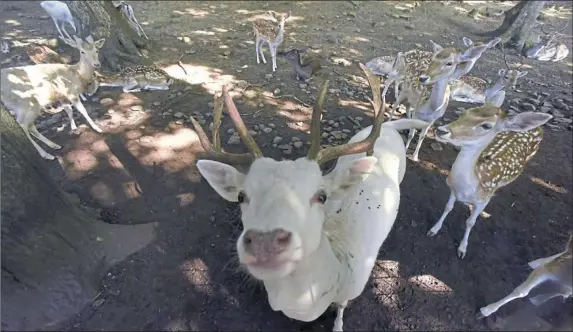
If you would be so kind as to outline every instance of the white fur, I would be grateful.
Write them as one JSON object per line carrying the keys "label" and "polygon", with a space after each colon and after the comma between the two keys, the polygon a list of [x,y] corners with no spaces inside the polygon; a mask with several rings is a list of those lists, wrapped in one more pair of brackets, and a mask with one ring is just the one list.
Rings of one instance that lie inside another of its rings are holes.
{"label": "white fur", "polygon": [[[289,248],[280,256],[284,263],[273,270],[257,268],[246,264],[250,274],[264,282],[272,310],[281,311],[290,318],[305,321],[316,320],[333,302],[340,306],[333,330],[342,330],[343,311],[347,303],[361,294],[377,258],[379,249],[392,227],[398,211],[400,196],[400,183],[403,178],[406,164],[405,149],[402,138],[396,130],[426,127],[427,123],[417,120],[400,120],[383,124],[380,137],[376,140],[373,157],[366,157],[364,153],[340,157],[335,168],[330,174],[323,176],[316,162],[303,158],[292,161],[276,161],[269,158],[256,159],[247,174],[243,175],[233,167],[215,161],[201,160],[197,163],[198,169],[212,187],[225,199],[235,202],[240,191],[244,191],[248,199],[241,207],[244,230],[237,242],[237,249],[240,261],[249,263],[243,244],[243,236],[247,230],[270,231],[280,228],[293,233],[293,239]],[[324,205],[310,201],[321,188],[327,193],[328,199]],[[349,142],[357,142],[367,137],[372,127],[368,127],[356,134]]]}
{"label": "white fur", "polygon": [[[66,3],[59,1],[42,1],[40,4],[43,9],[50,15],[53,20],[60,35],[63,38],[72,39],[64,27],[66,22],[70,24],[77,34],[77,31],[74,19]],[[62,29],[66,36],[62,35]],[[60,22],[62,22],[60,28]]]}

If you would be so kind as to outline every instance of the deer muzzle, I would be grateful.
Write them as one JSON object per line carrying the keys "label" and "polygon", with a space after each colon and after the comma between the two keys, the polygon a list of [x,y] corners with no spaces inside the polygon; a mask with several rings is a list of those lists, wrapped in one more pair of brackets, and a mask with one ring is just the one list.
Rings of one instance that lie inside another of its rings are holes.
{"label": "deer muzzle", "polygon": [[251,229],[246,231],[243,236],[243,245],[246,257],[242,263],[253,266],[267,268],[275,268],[280,266],[286,261],[281,258],[281,254],[287,251],[291,245],[293,236],[291,232],[279,228],[274,230],[266,232]]}

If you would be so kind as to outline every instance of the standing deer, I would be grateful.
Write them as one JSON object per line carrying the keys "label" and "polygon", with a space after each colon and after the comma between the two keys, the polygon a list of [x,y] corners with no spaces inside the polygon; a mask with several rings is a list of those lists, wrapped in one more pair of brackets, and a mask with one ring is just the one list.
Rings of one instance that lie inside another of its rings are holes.
{"label": "standing deer", "polygon": [[[402,99],[402,92],[404,92],[406,100],[415,100],[415,107],[413,113],[408,113],[409,117],[413,117],[429,123],[429,126],[421,131],[416,148],[412,156],[412,161],[418,161],[418,155],[423,141],[431,125],[438,119],[442,117],[446,110],[450,99],[450,90],[449,81],[454,77],[459,77],[470,71],[476,61],[483,53],[487,49],[498,43],[499,39],[494,39],[489,43],[471,47],[463,51],[453,48],[444,48],[430,40],[433,48],[433,56],[426,69],[413,71],[405,76],[404,84],[405,88],[401,90],[398,100],[395,105]],[[406,145],[407,149],[416,133],[416,129],[411,129],[409,135]],[[419,74],[417,78],[410,76],[414,73]]]}
{"label": "standing deer", "polygon": [[[76,24],[75,26],[74,19],[66,3],[59,1],[41,1],[40,5],[50,16],[54,22],[59,33],[62,39],[71,39],[71,37],[68,33],[65,28],[65,23],[69,23],[72,27],[75,33],[77,33]],[[62,29],[65,34],[66,36],[62,33]]]}
{"label": "standing deer", "polygon": [[435,134],[437,140],[444,143],[449,143],[462,147],[446,180],[450,190],[450,195],[443,213],[438,221],[428,232],[428,236],[435,236],[441,228],[444,220],[452,209],[456,200],[470,205],[471,216],[466,220],[466,230],[457,251],[460,259],[466,256],[469,234],[477,219],[497,190],[513,182],[523,171],[528,161],[537,153],[543,134],[541,126],[553,117],[543,113],[526,112],[510,117],[500,108],[487,105],[466,110],[458,120],[437,128]]}
{"label": "standing deer", "polygon": [[[226,200],[240,204],[244,229],[237,241],[238,259],[256,279],[263,281],[271,307],[291,318],[306,322],[315,320],[334,302],[338,307],[333,331],[342,331],[344,310],[348,302],[361,294],[373,268],[380,248],[392,227],[398,211],[400,198],[400,185],[405,172],[406,161],[404,144],[397,130],[427,126],[423,121],[406,119],[382,124],[384,111],[380,90],[380,80],[361,64],[370,84],[373,96],[372,104],[375,116],[374,125],[359,131],[347,144],[320,149],[320,117],[326,97],[328,81],[322,86],[313,109],[310,138],[311,145],[307,156],[296,160],[276,161],[270,158],[265,158],[246,128],[227,90],[223,88],[223,96],[228,112],[250,153],[246,155],[225,153],[221,150],[218,133],[219,115],[214,115],[213,146],[199,124],[192,117],[192,122],[204,148],[212,158],[232,162],[254,160],[247,174],[240,173],[235,167],[217,161],[199,160],[197,166],[201,174],[218,194]],[[323,177],[319,165],[340,156],[333,171]],[[371,150],[371,157],[364,153]]]}
{"label": "standing deer", "polygon": [[568,27],[568,22],[563,28],[553,32],[549,32],[544,30],[545,26],[542,27],[543,34],[540,38],[540,42],[525,51],[526,57],[539,60],[540,61],[549,61],[556,62],[561,60],[566,57],[570,53],[566,45],[560,42],[556,42],[557,39],[566,36],[560,32],[564,31]]}
{"label": "standing deer", "polygon": [[262,45],[267,42],[272,59],[272,70],[274,73],[277,67],[276,62],[277,47],[283,42],[284,36],[284,27],[286,20],[290,17],[291,13],[290,11],[284,14],[280,14],[270,10],[269,13],[277,22],[272,22],[267,20],[259,19],[253,22],[253,28],[255,36],[255,40],[257,63],[258,65],[260,62],[259,53],[264,64],[266,64],[266,60],[263,52]]}
{"label": "standing deer", "polygon": [[535,305],[539,305],[554,297],[561,296],[565,299],[569,297],[573,294],[573,237],[571,235],[564,251],[555,255],[535,260],[528,264],[534,270],[523,283],[516,287],[509,295],[502,299],[481,308],[477,316],[479,318],[487,317],[496,312],[499,308],[515,299],[527,296],[533,288],[546,281],[553,281],[558,283],[560,288],[557,292],[540,294],[529,299]]}
{"label": "standing deer", "polygon": [[1,70],[1,100],[7,109],[13,113],[28,138],[43,158],[53,160],[54,156],[46,152],[31,138],[30,134],[38,139],[53,149],[61,149],[61,147],[43,136],[37,129],[34,122],[43,111],[52,114],[65,110],[71,122],[71,128],[74,132],[77,128],[73,116],[73,106],[84,116],[92,128],[99,133],[103,132],[91,119],[80,99],[80,94],[86,93],[94,72],[94,68],[100,68],[99,55],[99,49],[103,46],[105,38],[94,42],[90,35],[84,41],[74,35],[75,41],[64,40],[71,46],[80,50],[80,59],[78,63],[73,65],[63,64],[38,64],[29,66],[5,68]]}

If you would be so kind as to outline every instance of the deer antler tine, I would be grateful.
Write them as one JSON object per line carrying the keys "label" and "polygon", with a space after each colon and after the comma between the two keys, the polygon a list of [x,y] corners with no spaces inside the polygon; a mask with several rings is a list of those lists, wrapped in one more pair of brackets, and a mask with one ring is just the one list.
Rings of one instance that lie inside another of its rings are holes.
{"label": "deer antler tine", "polygon": [[307,158],[314,161],[318,157],[321,146],[321,141],[320,124],[322,112],[326,98],[327,91],[329,80],[326,80],[322,86],[320,90],[317,98],[313,108],[312,118],[311,120],[310,139],[311,145],[307,154]]}
{"label": "deer antler tine", "polygon": [[381,92],[380,87],[381,83],[380,78],[376,76],[372,73],[370,69],[361,63],[359,63],[360,68],[362,69],[366,76],[372,91],[373,99],[368,98],[372,105],[375,117],[377,116],[381,108]]}
{"label": "deer antler tine", "polygon": [[510,69],[511,71],[511,68],[507,62],[506,58],[506,54],[504,44],[506,44],[502,42],[501,45],[502,52],[503,56],[503,59],[505,64],[509,71]]}
{"label": "deer antler tine", "polygon": [[213,116],[212,133],[213,147],[215,151],[221,151],[221,147],[220,132],[219,132],[223,110],[223,102],[221,96],[214,94],[214,107]]}
{"label": "deer antler tine", "polygon": [[[377,85],[377,94],[375,92],[373,104],[380,103],[382,107],[374,119],[374,123],[368,137],[359,142],[345,144],[338,146],[330,147],[326,149],[320,150],[316,159],[319,164],[323,163],[341,156],[346,155],[367,152],[367,155],[372,155],[373,146],[380,134],[382,124],[385,111],[385,96],[382,96],[380,101],[380,82],[378,78],[370,80],[368,82],[375,85],[371,87],[374,92]],[[360,62],[360,67],[368,78],[374,76],[370,70]]]}
{"label": "deer antler tine", "polygon": [[233,101],[230,95],[226,86],[223,86],[223,97],[229,114],[236,128],[239,135],[248,148],[255,157],[255,158],[259,158],[263,156],[261,151],[252,137],[248,132],[248,130],[241,117],[236,106]]}

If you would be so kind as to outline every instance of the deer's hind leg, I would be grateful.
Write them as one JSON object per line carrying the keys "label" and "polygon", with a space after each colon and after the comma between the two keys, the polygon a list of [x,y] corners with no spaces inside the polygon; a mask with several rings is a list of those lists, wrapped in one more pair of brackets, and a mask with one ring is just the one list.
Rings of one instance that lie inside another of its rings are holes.
{"label": "deer's hind leg", "polygon": [[33,123],[29,127],[29,131],[31,135],[35,137],[44,143],[51,148],[54,149],[58,150],[62,148],[61,146],[53,142],[41,134],[37,129]]}

